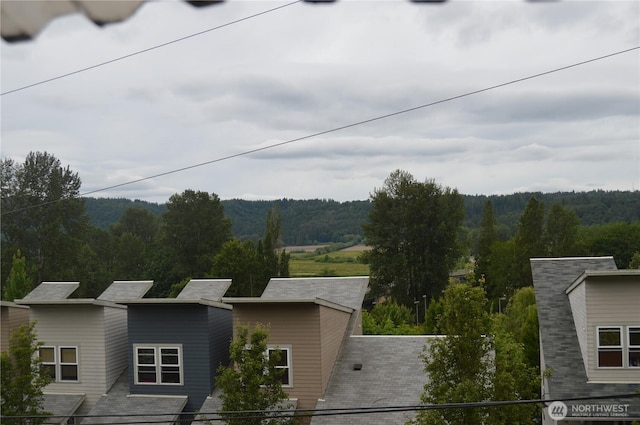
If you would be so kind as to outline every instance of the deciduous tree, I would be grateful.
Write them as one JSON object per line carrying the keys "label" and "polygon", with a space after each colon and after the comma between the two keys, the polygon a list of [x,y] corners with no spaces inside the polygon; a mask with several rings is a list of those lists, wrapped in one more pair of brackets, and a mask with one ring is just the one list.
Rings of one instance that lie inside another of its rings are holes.
{"label": "deciduous tree", "polygon": [[31,152],[26,158],[23,164],[17,164],[11,159],[2,160],[1,172],[2,188],[1,200],[2,218],[1,222],[3,270],[8,270],[13,254],[19,249],[29,262],[35,265],[35,275],[31,277],[36,281],[69,279],[76,265],[77,258],[88,224],[83,202],[79,195],[81,181],[77,173],[72,172],[69,167],[63,167],[58,159],[45,152]]}
{"label": "deciduous tree", "polygon": [[[9,350],[0,353],[1,365],[1,410],[3,417],[2,424],[26,425],[41,424],[45,422],[47,413],[42,407],[43,388],[52,380],[47,370],[43,368],[37,354],[40,344],[37,339],[34,329],[35,323],[20,326],[11,333]],[[8,418],[12,416],[27,416],[30,418]]]}
{"label": "deciduous tree", "polygon": [[14,256],[12,265],[7,282],[4,288],[3,299],[8,301],[12,301],[16,299],[20,299],[27,295],[32,290],[33,282],[28,278],[26,268],[26,260],[24,256],[22,256],[19,249]]}
{"label": "deciduous tree", "polygon": [[[290,416],[277,418],[272,416],[279,409],[291,409],[287,402],[289,397],[282,388],[281,378],[284,370],[277,367],[283,353],[279,350],[273,350],[267,353],[269,332],[265,326],[257,324],[250,333],[248,326],[237,326],[236,335],[230,346],[230,355],[231,365],[219,367],[216,384],[221,390],[222,407],[219,413],[226,424],[233,425],[287,425],[296,423],[296,417]],[[241,412],[243,411],[255,411],[248,414],[230,414],[224,412]]]}
{"label": "deciduous tree", "polygon": [[420,300],[424,294],[430,298],[438,296],[447,283],[449,272],[454,265],[460,251],[457,237],[464,215],[463,201],[456,189],[444,188],[430,180],[423,183],[416,181],[408,172],[397,170],[386,179],[383,187],[374,191],[371,197],[372,206],[369,217],[369,222],[363,226],[367,244],[372,247],[368,257],[371,271],[370,288],[373,296],[390,296],[402,304],[413,306],[414,300]]}

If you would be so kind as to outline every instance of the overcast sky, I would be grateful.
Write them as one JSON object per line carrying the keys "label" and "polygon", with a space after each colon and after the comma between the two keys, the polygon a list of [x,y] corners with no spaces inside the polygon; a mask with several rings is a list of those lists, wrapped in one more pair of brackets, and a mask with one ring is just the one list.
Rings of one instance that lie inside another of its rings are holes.
{"label": "overcast sky", "polygon": [[[207,162],[211,164],[89,195],[166,202],[171,195],[189,189],[216,193],[223,199],[306,199],[365,200],[396,168],[408,171],[418,180],[433,179],[464,194],[507,194],[522,191],[640,190],[640,54],[638,50],[448,102],[245,155],[239,154],[464,94],[635,47],[640,46],[640,1],[605,1],[533,3],[522,1],[476,1],[418,4],[406,0],[368,1],[341,0],[328,5],[296,4],[136,56],[21,91],[2,95],[1,155],[21,162],[30,151],[48,151],[81,176],[83,193]],[[2,93],[46,80],[234,21],[288,3],[236,0],[199,9],[182,2],[147,2],[129,20],[99,28],[79,14],[55,19],[31,42],[1,44]]]}

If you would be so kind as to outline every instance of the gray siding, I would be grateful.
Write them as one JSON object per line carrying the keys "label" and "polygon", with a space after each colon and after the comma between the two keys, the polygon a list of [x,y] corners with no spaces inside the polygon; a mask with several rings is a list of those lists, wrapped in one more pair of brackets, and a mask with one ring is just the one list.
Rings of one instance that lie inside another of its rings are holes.
{"label": "gray siding", "polygon": [[[129,306],[128,315],[129,343],[128,348],[130,369],[129,373],[131,394],[169,395],[188,395],[188,400],[185,410],[193,411],[199,408],[213,389],[212,382],[216,372],[212,368],[212,354],[218,358],[220,355],[215,348],[209,347],[213,338],[209,334],[210,321],[224,323],[223,313],[209,313],[209,307],[195,304],[137,304]],[[135,385],[133,344],[182,345],[183,385]],[[231,310],[223,310],[230,316]]]}
{"label": "gray siding", "polygon": [[127,367],[127,310],[116,308],[104,308],[104,326],[106,369],[106,385],[107,389],[111,388],[118,378]]}
{"label": "gray siding", "polygon": [[0,326],[1,324],[0,345],[0,351],[7,351],[9,347],[9,339],[11,332],[21,325],[29,323],[29,309],[23,306],[5,305],[4,300],[1,309]]}
{"label": "gray siding", "polygon": [[579,344],[585,369],[588,370],[588,355],[587,332],[587,321],[586,298],[586,284],[585,283],[579,285],[572,291],[568,295],[573,317]]}

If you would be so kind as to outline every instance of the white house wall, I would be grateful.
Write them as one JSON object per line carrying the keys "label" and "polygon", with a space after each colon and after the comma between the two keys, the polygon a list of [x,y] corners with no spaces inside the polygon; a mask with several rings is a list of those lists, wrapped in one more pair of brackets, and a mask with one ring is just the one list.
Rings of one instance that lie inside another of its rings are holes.
{"label": "white house wall", "polygon": [[36,327],[38,339],[48,346],[74,346],[78,348],[78,382],[55,382],[48,385],[45,389],[45,393],[85,393],[87,398],[77,413],[82,414],[87,413],[99,398],[107,389],[105,367],[106,362],[105,355],[104,316],[102,307],[91,305],[70,305],[66,306],[56,305],[39,305],[31,307],[31,319],[37,321]]}
{"label": "white house wall", "polygon": [[112,308],[104,307],[104,332],[105,346],[106,368],[106,375],[105,379],[107,390],[111,387],[126,368],[128,363],[127,356],[127,310],[119,308]]}
{"label": "white house wall", "polygon": [[571,307],[573,318],[584,365],[586,371],[589,371],[588,358],[587,325],[586,287],[585,283],[582,283],[569,293],[569,300]]}

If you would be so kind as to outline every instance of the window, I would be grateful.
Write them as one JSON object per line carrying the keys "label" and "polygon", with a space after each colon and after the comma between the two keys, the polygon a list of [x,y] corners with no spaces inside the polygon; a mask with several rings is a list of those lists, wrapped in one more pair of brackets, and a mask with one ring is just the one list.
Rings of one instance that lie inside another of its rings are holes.
{"label": "window", "polygon": [[640,327],[628,327],[628,367],[640,367]]}
{"label": "window", "polygon": [[291,369],[290,352],[290,348],[273,347],[267,349],[267,354],[270,359],[274,355],[279,351],[280,353],[279,357],[276,363],[276,369],[282,370],[282,374],[280,377],[281,382],[283,386],[288,387],[292,386],[291,382]]}
{"label": "window", "polygon": [[57,382],[78,382],[78,362],[77,347],[59,346],[60,347],[50,346],[44,346],[39,349],[40,360],[42,364],[48,371],[50,376]]}
{"label": "window", "polygon": [[622,329],[621,327],[598,327],[598,367],[623,367]]}
{"label": "window", "polygon": [[135,380],[136,384],[151,384],[182,385],[182,366],[181,346],[134,346],[135,354],[136,373]]}

